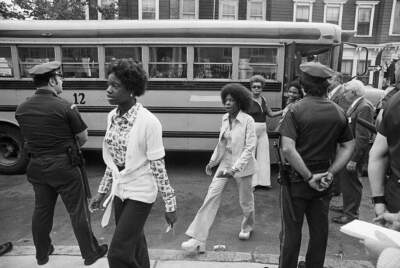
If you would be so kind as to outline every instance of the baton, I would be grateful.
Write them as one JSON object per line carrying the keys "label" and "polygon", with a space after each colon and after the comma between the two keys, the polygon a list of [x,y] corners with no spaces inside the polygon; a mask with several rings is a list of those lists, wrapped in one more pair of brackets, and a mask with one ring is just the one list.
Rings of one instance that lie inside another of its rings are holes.
{"label": "baton", "polygon": [[75,141],[77,149],[77,154],[79,158],[79,164],[78,166],[82,176],[82,181],[85,195],[87,199],[91,199],[91,193],[89,184],[87,174],[85,167],[85,161],[80,145],[77,137],[75,135]]}
{"label": "baton", "polygon": [[281,173],[280,183],[282,187],[282,192],[283,198],[285,198],[287,202],[290,216],[294,222],[297,222],[296,216],[294,210],[291,196],[289,187],[290,187],[289,183],[288,178],[282,178],[284,175],[282,173],[284,173],[285,168],[284,165],[283,160],[280,153],[279,146],[280,145],[275,142],[274,141],[274,146],[276,149],[278,154],[278,158],[280,169],[284,172]]}

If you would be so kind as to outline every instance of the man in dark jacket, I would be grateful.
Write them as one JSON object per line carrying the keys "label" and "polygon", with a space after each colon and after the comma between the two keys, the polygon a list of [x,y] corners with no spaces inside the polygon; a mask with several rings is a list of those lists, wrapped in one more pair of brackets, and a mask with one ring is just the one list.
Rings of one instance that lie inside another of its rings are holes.
{"label": "man in dark jacket", "polygon": [[357,119],[362,119],[372,124],[373,122],[374,109],[372,104],[364,98],[365,91],[363,83],[358,80],[352,80],[344,85],[344,90],[343,95],[347,102],[351,104],[346,113],[347,118],[355,141],[355,148],[351,158],[347,164],[338,174],[338,179],[343,197],[343,215],[332,218],[332,221],[336,223],[343,224],[347,223],[358,217],[358,211],[360,206],[362,194],[362,184],[358,175],[361,171],[363,160],[369,152],[370,142],[372,135],[370,131],[358,123],[357,124]]}

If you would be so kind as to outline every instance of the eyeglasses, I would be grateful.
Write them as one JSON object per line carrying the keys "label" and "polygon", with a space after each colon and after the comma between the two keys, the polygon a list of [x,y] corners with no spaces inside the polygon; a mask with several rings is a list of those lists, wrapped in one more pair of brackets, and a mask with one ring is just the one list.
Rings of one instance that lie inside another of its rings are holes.
{"label": "eyeglasses", "polygon": [[263,88],[260,86],[251,86],[251,88],[257,89],[258,88]]}
{"label": "eyeglasses", "polygon": [[56,71],[55,76],[59,76],[62,80],[63,78],[63,74],[61,72],[57,72]]}

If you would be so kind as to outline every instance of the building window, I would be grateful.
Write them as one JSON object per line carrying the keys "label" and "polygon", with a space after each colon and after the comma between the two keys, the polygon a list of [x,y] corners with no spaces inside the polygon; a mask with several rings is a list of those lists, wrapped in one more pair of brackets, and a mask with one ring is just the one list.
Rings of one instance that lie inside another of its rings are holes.
{"label": "building window", "polygon": [[238,18],[238,0],[220,0],[219,3],[219,19],[230,20],[237,20]]}
{"label": "building window", "polygon": [[247,20],[266,20],[266,0],[248,0],[247,3]]}
{"label": "building window", "polygon": [[179,11],[180,12],[179,17],[182,19],[198,19],[198,12],[199,14],[198,8],[199,4],[199,0],[180,0],[180,4]]}
{"label": "building window", "polygon": [[327,23],[335,24],[341,26],[342,20],[343,8],[343,4],[347,1],[343,0],[325,0],[324,13],[324,22]]}
{"label": "building window", "polygon": [[357,4],[356,15],[355,26],[356,36],[372,36],[373,22],[374,15],[375,11],[375,5],[379,3],[379,1],[357,1],[356,4]]}
{"label": "building window", "polygon": [[393,3],[393,5],[391,17],[391,21],[389,33],[392,35],[400,35],[400,0],[394,0]]}
{"label": "building window", "polygon": [[20,68],[20,72],[22,77],[29,77],[28,70],[34,66],[38,64],[49,62],[55,60],[55,55],[54,48],[52,47],[19,47],[18,49],[18,53]]}
{"label": "building window", "polygon": [[186,47],[150,47],[149,50],[149,70],[150,78],[187,78],[187,66]]}
{"label": "building window", "polygon": [[159,19],[159,0],[139,0],[139,20],[155,19]]}
{"label": "building window", "polygon": [[341,71],[344,77],[345,76],[347,77],[350,78],[353,71],[353,60],[342,60],[342,67]]}
{"label": "building window", "polygon": [[294,6],[293,21],[298,22],[311,22],[312,20],[313,4],[316,0],[293,0],[294,4]]}

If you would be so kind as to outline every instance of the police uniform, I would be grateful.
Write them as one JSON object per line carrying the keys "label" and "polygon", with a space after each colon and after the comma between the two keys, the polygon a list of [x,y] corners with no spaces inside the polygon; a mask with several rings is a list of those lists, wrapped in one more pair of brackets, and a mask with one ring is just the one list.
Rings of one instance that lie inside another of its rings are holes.
{"label": "police uniform", "polygon": [[[75,148],[75,135],[87,129],[87,127],[76,108],[72,104],[61,98],[48,86],[42,86],[37,89],[34,95],[18,106],[15,116],[20,126],[30,158],[27,170],[27,176],[29,181],[33,186],[35,194],[35,207],[32,222],[32,230],[38,264],[44,264],[48,261],[48,257],[54,249],[49,235],[52,229],[54,210],[58,195],[60,195],[69,214],[74,232],[80,248],[82,256],[85,260],[85,264],[93,263],[99,256],[105,254],[106,246],[99,246],[97,241],[92,232],[86,198],[84,194],[81,175],[79,167],[72,164],[71,156],[67,154],[68,148]],[[35,66],[28,71],[34,76],[47,74],[60,68],[60,62],[51,62]]]}
{"label": "police uniform", "polygon": [[[301,243],[302,227],[304,215],[306,215],[309,227],[310,239],[306,257],[306,268],[323,268],[328,234],[328,215],[330,198],[329,189],[320,192],[311,188],[301,175],[293,169],[284,175],[289,187],[288,191],[281,191],[282,229],[280,236],[281,247],[279,267],[286,268],[296,268]],[[313,174],[326,172],[333,161],[336,150],[337,144],[352,140],[352,135],[344,111],[336,104],[324,97],[306,95],[303,99],[293,104],[289,109],[282,121],[280,129],[280,134],[295,141],[296,148],[307,167]],[[326,79],[332,75],[333,71],[327,67],[318,63],[310,62],[300,65],[300,69],[309,76]]]}
{"label": "police uniform", "polygon": [[390,213],[396,213],[400,211],[400,135],[399,137],[400,129],[400,121],[399,117],[400,111],[400,91],[391,98],[387,105],[383,113],[382,121],[379,127],[378,132],[386,137],[388,146],[389,158],[390,174],[388,179],[385,183],[385,190],[384,194],[386,203],[386,207]]}

